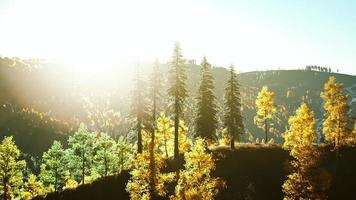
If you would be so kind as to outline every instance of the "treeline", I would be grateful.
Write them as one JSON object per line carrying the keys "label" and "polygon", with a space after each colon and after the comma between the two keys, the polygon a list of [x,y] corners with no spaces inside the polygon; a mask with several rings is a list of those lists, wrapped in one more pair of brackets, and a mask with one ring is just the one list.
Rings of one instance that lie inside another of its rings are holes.
{"label": "treeline", "polygon": [[312,66],[306,66],[305,69],[309,71],[313,70],[322,72],[326,72],[330,73],[332,72],[330,67],[326,67],[318,66],[310,65]]}

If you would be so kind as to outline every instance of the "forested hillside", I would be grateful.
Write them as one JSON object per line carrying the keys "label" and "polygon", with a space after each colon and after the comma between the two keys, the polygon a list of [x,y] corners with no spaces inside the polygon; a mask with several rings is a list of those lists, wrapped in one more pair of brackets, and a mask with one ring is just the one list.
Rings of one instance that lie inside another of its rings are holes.
{"label": "forested hillside", "polygon": [[[99,124],[108,119],[104,119],[99,115],[99,111],[105,111],[114,125],[109,127],[103,126],[99,128],[115,136],[123,135],[129,137],[135,137],[128,134],[130,125],[129,115],[129,102],[135,70],[128,70],[124,72],[113,69],[110,79],[100,79],[94,75],[89,76],[74,74],[60,64],[37,60],[22,60],[14,58],[0,58],[0,85],[1,89],[0,100],[0,136],[13,135],[18,144],[24,152],[40,156],[44,150],[48,148],[54,139],[60,140],[65,144],[67,135],[71,135],[77,128],[80,122],[84,122],[94,129]],[[306,102],[315,113],[318,133],[320,138],[322,119],[322,101],[320,94],[324,84],[331,75],[335,76],[338,82],[343,83],[350,107],[349,116],[356,116],[356,76],[308,70],[276,70],[274,71],[258,71],[238,74],[241,87],[242,109],[242,116],[244,116],[245,129],[247,134],[243,136],[243,141],[254,141],[263,139],[263,131],[254,124],[254,116],[256,112],[255,101],[258,93],[265,84],[276,94],[276,101],[278,113],[272,120],[273,124],[271,131],[275,133],[272,137],[278,142],[283,142],[280,133],[284,132],[288,117],[293,114],[302,101]],[[188,78],[187,82],[189,97],[186,109],[194,109],[196,93],[200,76],[200,66],[189,64],[187,70]],[[228,70],[220,67],[213,67],[212,72],[215,82],[214,92],[218,103],[218,107],[222,108],[225,84],[228,76]],[[186,112],[184,117],[191,135],[194,131],[192,112]],[[141,68],[142,76],[148,78],[153,66],[144,64]],[[168,65],[162,63],[159,68],[162,74],[168,74]],[[164,75],[161,81],[164,87],[161,91],[166,91],[167,79]],[[160,103],[162,108],[166,107],[167,101],[162,94],[163,99]],[[222,125],[220,121],[217,134],[221,133]],[[222,113],[218,112],[218,116],[221,122]],[[349,124],[351,129],[353,123],[352,119]]]}

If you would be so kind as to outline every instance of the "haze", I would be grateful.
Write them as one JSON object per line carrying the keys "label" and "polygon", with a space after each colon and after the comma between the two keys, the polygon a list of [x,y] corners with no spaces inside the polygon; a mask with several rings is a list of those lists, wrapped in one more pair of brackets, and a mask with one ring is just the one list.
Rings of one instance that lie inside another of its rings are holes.
{"label": "haze", "polygon": [[240,71],[250,71],[254,70],[303,68],[307,65],[318,65],[331,67],[335,71],[339,68],[341,73],[355,74],[356,61],[354,56],[356,51],[356,16],[355,11],[356,3],[352,1],[227,1],[167,1],[163,0],[145,1],[103,1],[95,0],[91,1],[77,0],[0,0],[0,56],[15,56],[31,58],[52,58],[61,59],[72,62],[108,63],[137,61],[150,62],[156,58],[166,62],[170,57],[173,44],[177,39],[182,45],[184,56],[189,59],[195,59],[199,62],[205,54],[214,65],[226,67],[231,64],[235,64]]}

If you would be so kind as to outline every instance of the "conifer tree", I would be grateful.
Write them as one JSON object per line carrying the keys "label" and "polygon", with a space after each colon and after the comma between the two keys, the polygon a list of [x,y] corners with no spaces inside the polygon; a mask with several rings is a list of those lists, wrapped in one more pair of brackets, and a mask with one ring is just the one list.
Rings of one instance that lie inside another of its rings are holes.
{"label": "conifer tree", "polygon": [[95,154],[94,158],[96,171],[100,174],[101,177],[106,177],[106,176],[114,174],[117,168],[117,163],[116,155],[117,157],[116,148],[116,143],[110,136],[105,133],[101,133],[99,137],[98,136],[94,144],[94,148]]}
{"label": "conifer tree", "polygon": [[22,185],[23,181],[23,175],[22,171],[26,164],[24,160],[19,160],[20,151],[15,144],[13,140],[12,136],[4,138],[0,145],[0,189],[1,191],[0,196],[2,196],[4,200],[11,199],[18,193],[19,193],[19,189]]}
{"label": "conifer tree", "polygon": [[131,169],[132,161],[132,147],[128,144],[125,141],[124,137],[123,136],[119,137],[116,147],[117,159],[117,161],[118,167],[116,171],[117,173],[121,173],[124,170],[128,170],[130,167]]}
{"label": "conifer tree", "polygon": [[135,81],[135,87],[133,91],[132,102],[132,109],[131,113],[135,119],[135,129],[137,132],[137,151],[138,153],[142,153],[142,130],[146,128],[145,125],[149,125],[147,123],[148,115],[146,102],[145,97],[145,93],[144,82],[141,77],[139,71],[137,71],[137,73]]}
{"label": "conifer tree", "polygon": [[296,112],[296,115],[289,118],[289,124],[290,128],[286,132],[284,137],[285,141],[282,147],[290,151],[290,155],[298,161],[299,165],[306,165],[311,155],[309,154],[313,154],[315,149],[312,144],[316,137],[315,125],[314,114],[308,107],[304,102]]}
{"label": "conifer tree", "polygon": [[159,65],[158,60],[156,60],[153,69],[150,82],[150,97],[152,105],[151,112],[152,110],[152,129],[150,130],[151,134],[149,147],[150,165],[150,193],[151,197],[155,198],[156,196],[156,192],[154,189],[156,184],[155,179],[156,175],[155,158],[155,149],[154,151],[155,143],[155,138],[156,126],[157,110],[158,102],[160,94],[160,89],[161,85],[160,78]]}
{"label": "conifer tree", "polygon": [[323,126],[323,132],[327,141],[334,145],[335,148],[337,148],[344,143],[346,135],[347,129],[347,119],[348,121],[347,113],[348,109],[347,98],[343,93],[343,86],[341,83],[337,83],[335,77],[331,76],[327,82],[324,87],[325,91],[321,93],[321,96],[325,102],[323,106],[325,110]]}
{"label": "conifer tree", "polygon": [[81,176],[81,180],[82,184],[85,184],[85,176],[91,175],[90,174],[92,169],[93,150],[94,150],[93,146],[94,144],[95,136],[94,134],[89,132],[85,124],[81,123],[79,127],[78,131],[73,135],[69,137],[68,142],[69,147],[72,151],[71,159],[74,163],[75,161],[75,166],[77,166],[76,170],[78,170],[78,166],[81,169],[79,169]]}
{"label": "conifer tree", "polygon": [[[154,173],[152,173],[150,158],[151,152],[147,151],[150,146],[151,142],[147,142],[146,138],[147,139],[151,137],[151,134],[147,133],[145,129],[143,136],[146,142],[143,144],[144,149],[143,153],[138,153],[135,157],[135,162],[133,162],[133,168],[131,172],[131,179],[128,183],[126,189],[130,194],[131,200],[139,200],[143,199],[147,200],[151,199],[155,199],[159,196],[164,197],[167,193],[165,184],[173,179],[174,175],[171,173],[162,173],[161,170],[166,164],[164,157],[164,155],[159,147],[162,145],[162,140],[158,140],[159,134],[155,134],[156,137],[154,145],[154,152],[155,166]],[[154,183],[152,185],[152,177]],[[157,126],[160,126],[159,122]]]}
{"label": "conifer tree", "polygon": [[179,134],[179,123],[183,110],[184,102],[188,95],[187,93],[186,84],[187,78],[185,66],[185,62],[182,55],[180,44],[176,42],[173,52],[171,63],[170,62],[171,67],[169,73],[169,81],[170,85],[168,91],[172,104],[173,111],[174,115],[174,159],[177,159],[179,154],[179,138],[178,140]]}
{"label": "conifer tree", "polygon": [[238,142],[240,141],[240,137],[239,136],[244,133],[244,130],[243,119],[241,115],[241,106],[240,87],[238,79],[234,69],[234,66],[230,66],[230,75],[228,80],[226,84],[225,93],[224,100],[225,98],[224,107],[225,107],[224,112],[224,116],[223,121],[226,128],[227,133],[230,135],[230,145],[233,150],[235,147],[235,138]]}
{"label": "conifer tree", "polygon": [[48,151],[43,153],[42,160],[40,175],[40,179],[46,186],[53,185],[54,187],[54,191],[57,192],[60,187],[61,184],[63,186],[66,173],[65,162],[65,152],[60,142],[58,141],[54,141],[52,145]]}
{"label": "conifer tree", "polygon": [[[297,111],[295,116],[290,117],[289,122],[290,127],[285,134],[285,141],[282,147],[290,151],[290,155],[295,159],[291,163],[294,171],[289,175],[282,187],[285,194],[285,200],[304,199],[327,199],[325,190],[328,188],[330,178],[327,172],[323,171],[317,167],[320,155],[320,153],[313,143],[316,139],[314,114],[304,102]],[[323,176],[325,178],[318,178]]]}
{"label": "conifer tree", "polygon": [[211,176],[211,172],[215,169],[214,161],[211,153],[206,153],[207,147],[206,142],[202,139],[198,138],[190,151],[184,154],[185,162],[185,169],[180,171],[179,176],[178,183],[175,189],[175,194],[170,197],[171,200],[193,199],[206,200],[213,200],[220,188],[224,186],[224,182],[219,178],[215,178]]}
{"label": "conifer tree", "polygon": [[259,92],[256,100],[257,114],[254,119],[258,127],[264,129],[265,133],[265,143],[269,142],[268,141],[269,121],[272,117],[276,111],[276,108],[274,102],[274,93],[270,91],[269,91],[267,86],[263,86],[262,90]]}
{"label": "conifer tree", "polygon": [[214,79],[211,72],[211,66],[207,61],[206,57],[204,57],[201,64],[201,80],[200,85],[198,90],[197,103],[197,116],[195,121],[196,127],[196,132],[197,136],[202,138],[208,141],[212,141],[216,140],[216,129],[218,125],[217,116],[216,118],[217,112],[216,98],[213,93],[214,85]]}

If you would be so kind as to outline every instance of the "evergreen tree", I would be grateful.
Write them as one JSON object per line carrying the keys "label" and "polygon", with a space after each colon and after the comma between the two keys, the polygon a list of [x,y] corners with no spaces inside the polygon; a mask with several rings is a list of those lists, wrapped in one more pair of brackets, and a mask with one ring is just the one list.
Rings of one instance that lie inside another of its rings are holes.
{"label": "evergreen tree", "polygon": [[325,102],[323,106],[325,110],[323,126],[323,132],[327,141],[334,145],[335,148],[337,148],[344,143],[347,131],[347,123],[348,119],[347,114],[348,110],[347,97],[343,93],[343,86],[341,83],[337,83],[335,77],[331,76],[327,82],[324,87],[325,91],[321,93],[321,96]]}
{"label": "evergreen tree", "polygon": [[156,197],[156,193],[154,189],[155,187],[155,172],[156,174],[155,169],[156,169],[155,165],[155,149],[154,151],[155,144],[155,140],[156,124],[158,100],[159,100],[161,83],[160,81],[159,64],[157,60],[156,61],[153,68],[153,69],[150,82],[150,95],[152,106],[151,110],[152,112],[152,130],[150,130],[151,134],[150,141],[149,153],[150,159],[150,186],[151,184],[150,191],[150,195],[154,198]]}
{"label": "evergreen tree", "polygon": [[141,77],[139,71],[137,71],[137,75],[135,81],[135,87],[133,91],[132,102],[132,114],[135,119],[135,129],[137,132],[137,151],[138,153],[142,153],[142,132],[145,127],[145,125],[149,125],[147,123],[148,115],[146,102],[145,97],[145,93],[144,82]]}
{"label": "evergreen tree", "polygon": [[19,189],[23,183],[23,175],[22,171],[26,164],[24,160],[19,160],[20,151],[15,144],[13,140],[12,136],[4,138],[0,145],[0,188],[1,192],[0,195],[4,200],[11,199],[17,194],[19,193]]}
{"label": "evergreen tree", "polygon": [[81,180],[82,184],[85,184],[85,176],[86,176],[90,175],[92,167],[93,150],[94,150],[93,146],[94,144],[95,136],[94,134],[89,132],[86,126],[82,123],[80,125],[78,130],[74,135],[69,137],[68,142],[69,147],[70,147],[72,155],[71,158],[72,162],[75,162],[75,166],[77,166],[76,171],[80,166]]}
{"label": "evergreen tree", "polygon": [[256,100],[257,114],[255,117],[255,122],[259,128],[260,128],[264,129],[265,133],[265,143],[269,142],[268,141],[268,136],[269,126],[268,128],[269,123],[268,123],[271,118],[276,111],[276,108],[274,104],[274,93],[270,91],[269,91],[267,86],[263,86],[262,90],[259,92]]}
{"label": "evergreen tree", "polygon": [[230,75],[226,85],[224,100],[225,98],[224,107],[225,107],[224,112],[224,119],[223,117],[224,124],[230,137],[230,145],[233,150],[235,147],[235,138],[239,143],[240,139],[239,135],[243,134],[244,133],[244,129],[243,120],[241,113],[241,101],[240,92],[239,88],[240,88],[239,82],[233,66],[231,66],[230,69]]}
{"label": "evergreen tree", "polygon": [[196,127],[196,132],[197,136],[202,138],[210,142],[216,140],[216,129],[218,125],[217,116],[216,118],[217,112],[216,98],[213,93],[214,85],[214,79],[211,72],[211,65],[207,61],[206,57],[204,57],[201,64],[201,80],[200,85],[198,90],[197,105],[197,116],[195,121]]}
{"label": "evergreen tree", "polygon": [[116,155],[117,157],[116,148],[116,143],[110,136],[105,133],[101,133],[99,137],[98,136],[94,144],[94,148],[95,154],[94,158],[96,171],[100,174],[101,177],[106,177],[106,176],[114,174],[116,170],[117,166],[117,162]]}
{"label": "evergreen tree", "polygon": [[120,137],[119,138],[116,147],[117,159],[118,167],[116,171],[117,173],[121,173],[124,170],[129,170],[127,169],[131,168],[132,162],[132,147],[128,144],[125,141],[124,137],[122,136]]}
{"label": "evergreen tree", "polygon": [[66,173],[65,164],[65,152],[60,142],[58,141],[54,141],[52,145],[48,151],[43,153],[42,160],[42,162],[40,174],[40,179],[46,186],[53,185],[54,187],[54,191],[57,192],[60,187],[61,184],[63,186]]}
{"label": "evergreen tree", "polygon": [[171,65],[170,72],[169,81],[170,85],[168,91],[170,97],[172,102],[173,111],[174,115],[174,159],[177,159],[179,154],[179,147],[178,140],[179,134],[179,123],[180,119],[183,109],[184,102],[188,95],[187,93],[186,84],[187,78],[185,66],[185,62],[182,55],[180,44],[176,42],[173,52],[172,59],[170,65]]}

